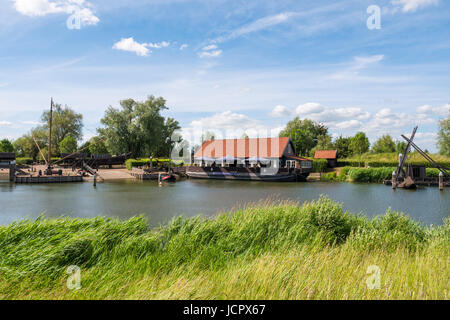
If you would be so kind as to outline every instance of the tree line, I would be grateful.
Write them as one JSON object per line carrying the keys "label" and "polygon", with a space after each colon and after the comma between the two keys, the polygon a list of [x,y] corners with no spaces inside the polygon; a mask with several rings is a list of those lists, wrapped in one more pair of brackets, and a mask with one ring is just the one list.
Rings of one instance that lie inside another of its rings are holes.
{"label": "tree line", "polygon": [[[96,135],[82,144],[83,116],[68,106],[54,104],[52,131],[52,155],[58,156],[62,153],[72,153],[78,151],[89,154],[112,154],[116,155],[128,153],[135,158],[152,156],[157,157],[169,157],[174,144],[171,138],[174,132],[180,128],[178,121],[169,117],[164,117],[161,113],[168,108],[164,98],[151,95],[144,101],[137,101],[133,99],[127,99],[120,101],[120,108],[109,106],[100,121],[103,127],[98,128]],[[388,134],[383,135],[370,146],[369,140],[364,132],[357,132],[354,136],[346,137],[340,136],[333,140],[326,126],[316,121],[297,117],[287,123],[285,128],[279,133],[280,137],[290,137],[296,146],[297,153],[301,156],[312,157],[316,150],[336,149],[339,158],[346,158],[352,156],[360,156],[366,152],[381,153],[403,152],[406,146],[405,141],[396,141]],[[27,133],[12,142],[6,139],[0,140],[0,152],[16,152],[18,157],[28,157],[36,160],[48,157],[49,133],[49,111],[44,111],[41,117],[42,124],[32,129]],[[442,155],[450,156],[450,118],[440,120],[437,144]],[[214,139],[214,133],[208,131],[202,137],[202,141]],[[193,149],[201,147],[197,144]],[[182,140],[181,135],[178,142]]]}
{"label": "tree line", "polygon": [[[102,127],[97,129],[97,134],[86,142],[82,143],[83,118],[82,114],[76,112],[68,106],[62,107],[60,103],[54,105],[52,121],[52,147],[51,154],[58,157],[63,153],[73,153],[78,151],[89,154],[110,154],[117,155],[130,153],[133,158],[146,157],[150,155],[158,157],[169,157],[173,143],[170,138],[174,132],[180,128],[178,121],[172,118],[162,116],[161,112],[167,109],[166,100],[161,97],[157,98],[152,95],[144,101],[136,101],[132,99],[121,100],[119,108],[108,107],[101,121]],[[29,157],[36,161],[48,156],[49,134],[49,123],[50,111],[44,111],[41,117],[42,125],[32,128],[29,132],[12,142],[6,139],[0,141],[0,152],[16,152],[18,157]]]}

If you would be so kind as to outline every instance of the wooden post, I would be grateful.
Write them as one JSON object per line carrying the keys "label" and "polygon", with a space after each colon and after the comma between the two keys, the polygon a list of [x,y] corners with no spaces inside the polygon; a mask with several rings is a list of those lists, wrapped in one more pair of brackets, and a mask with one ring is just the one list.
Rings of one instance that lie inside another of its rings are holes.
{"label": "wooden post", "polygon": [[[48,155],[48,165],[50,169],[51,160],[52,136],[52,122],[53,104],[53,100],[51,97],[51,103],[49,117],[49,138]],[[51,175],[51,172],[50,173]]]}
{"label": "wooden post", "polygon": [[10,181],[14,181],[15,175],[15,169],[16,165],[14,164],[10,164],[9,167],[9,179]]}
{"label": "wooden post", "polygon": [[97,174],[94,174],[93,179],[93,185],[95,188],[97,179]]}
{"label": "wooden post", "polygon": [[394,170],[392,173],[392,189],[396,189],[397,185],[396,173]]}
{"label": "wooden post", "polygon": [[439,190],[443,190],[444,188],[444,176],[442,172],[440,172],[439,175]]}

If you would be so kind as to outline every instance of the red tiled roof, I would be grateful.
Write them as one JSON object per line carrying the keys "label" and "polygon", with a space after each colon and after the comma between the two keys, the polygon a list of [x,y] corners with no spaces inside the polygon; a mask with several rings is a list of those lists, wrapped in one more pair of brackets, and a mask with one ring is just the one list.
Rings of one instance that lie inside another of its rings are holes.
{"label": "red tiled roof", "polygon": [[210,140],[204,142],[201,148],[195,153],[194,158],[210,157],[211,158],[222,158],[226,157],[241,158],[262,157],[273,158],[281,158],[289,142],[289,137],[281,137],[277,138],[259,138],[237,139]]}
{"label": "red tiled roof", "polygon": [[302,161],[313,161],[310,159],[301,157],[293,155],[291,155],[287,156],[288,159]]}
{"label": "red tiled roof", "polygon": [[314,156],[315,159],[336,159],[337,157],[337,150],[316,150]]}

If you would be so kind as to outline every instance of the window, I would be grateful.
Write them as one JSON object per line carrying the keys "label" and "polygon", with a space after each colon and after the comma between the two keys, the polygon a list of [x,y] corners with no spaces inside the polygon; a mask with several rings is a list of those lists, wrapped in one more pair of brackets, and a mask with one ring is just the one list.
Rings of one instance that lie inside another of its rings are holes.
{"label": "window", "polygon": [[286,168],[295,168],[295,160],[287,160],[286,163]]}

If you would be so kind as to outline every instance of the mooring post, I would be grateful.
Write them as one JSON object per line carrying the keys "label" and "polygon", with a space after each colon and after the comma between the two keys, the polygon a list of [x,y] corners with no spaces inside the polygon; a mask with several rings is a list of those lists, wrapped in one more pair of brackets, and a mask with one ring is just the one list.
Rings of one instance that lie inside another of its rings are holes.
{"label": "mooring post", "polygon": [[9,179],[10,181],[14,181],[15,175],[15,167],[16,167],[15,163],[11,163],[9,166]]}
{"label": "mooring post", "polygon": [[396,173],[394,170],[392,173],[392,189],[396,189],[397,185]]}
{"label": "mooring post", "polygon": [[439,190],[443,190],[444,188],[444,176],[442,172],[440,172],[439,175]]}
{"label": "mooring post", "polygon": [[95,173],[93,177],[93,185],[95,188],[97,179],[97,174]]}

